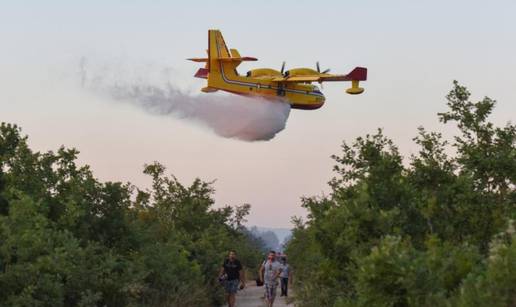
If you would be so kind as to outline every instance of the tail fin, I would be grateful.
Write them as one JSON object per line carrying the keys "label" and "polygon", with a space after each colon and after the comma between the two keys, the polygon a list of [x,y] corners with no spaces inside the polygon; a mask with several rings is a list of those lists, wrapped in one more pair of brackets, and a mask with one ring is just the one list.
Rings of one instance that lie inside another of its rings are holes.
{"label": "tail fin", "polygon": [[228,59],[232,57],[225,43],[220,30],[208,30],[208,48],[207,52],[208,54],[208,58],[189,58],[188,60],[196,62],[205,62],[206,64],[205,68],[209,71],[215,68],[218,72],[217,65],[217,61],[222,58]]}
{"label": "tail fin", "polygon": [[196,62],[202,62],[206,63],[205,68],[208,72],[215,71],[219,71],[219,63],[217,62],[232,63],[236,67],[243,61],[257,61],[257,59],[253,57],[242,57],[239,52],[235,49],[228,49],[228,48],[220,31],[218,30],[208,30],[208,47],[207,51],[208,55],[208,58],[189,58],[188,60]]}
{"label": "tail fin", "polygon": [[229,50],[226,45],[220,30],[208,30],[209,37],[208,44],[208,55],[209,57],[208,68],[210,72],[219,72],[219,67],[218,60],[221,58],[230,58],[231,56]]}
{"label": "tail fin", "polygon": [[209,30],[209,55],[210,61],[216,60],[220,58],[230,58],[231,56],[229,49],[228,49],[220,30]]}

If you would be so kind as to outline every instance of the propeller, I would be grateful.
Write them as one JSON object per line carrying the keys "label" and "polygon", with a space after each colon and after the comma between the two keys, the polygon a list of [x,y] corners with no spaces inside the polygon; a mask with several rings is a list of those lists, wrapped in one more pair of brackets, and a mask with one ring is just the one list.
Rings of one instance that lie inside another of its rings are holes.
{"label": "propeller", "polygon": [[319,63],[317,60],[316,64],[316,68],[318,73],[326,74],[326,73],[330,72],[330,68],[326,69],[325,70],[321,72]]}
{"label": "propeller", "polygon": [[284,61],[282,62],[281,71],[282,76],[284,73],[285,66],[286,62]]}

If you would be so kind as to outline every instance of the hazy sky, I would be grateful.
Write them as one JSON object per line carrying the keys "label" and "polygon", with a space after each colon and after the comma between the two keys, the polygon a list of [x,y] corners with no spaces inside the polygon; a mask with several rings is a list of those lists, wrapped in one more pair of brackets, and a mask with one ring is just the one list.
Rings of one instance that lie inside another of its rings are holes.
{"label": "hazy sky", "polygon": [[[80,149],[80,162],[91,165],[98,179],[128,181],[142,187],[149,186],[149,179],[141,173],[144,163],[160,161],[185,184],[197,177],[215,181],[217,205],[236,205],[247,202],[253,204],[249,223],[265,226],[290,226],[290,216],[304,214],[299,197],[317,195],[329,191],[326,183],[332,176],[330,155],[338,152],[342,140],[349,141],[382,127],[387,135],[394,139],[406,157],[417,149],[411,142],[419,125],[451,135],[451,128],[440,125],[435,114],[445,109],[445,97],[454,78],[469,87],[476,100],[487,95],[499,101],[493,120],[500,125],[516,118],[516,78],[516,1],[183,1],[0,1],[0,120],[19,124],[30,137],[30,144],[37,150],[57,149],[62,144]],[[207,29],[220,28],[229,47],[238,49],[242,55],[259,57],[259,62],[244,63],[238,69],[242,72],[259,67],[279,68],[285,59],[288,67],[314,66],[316,61],[336,72],[346,73],[355,66],[367,66],[370,79],[364,83],[365,93],[359,97],[345,94],[346,83],[325,84],[326,105],[317,111],[292,110],[285,130],[271,141],[252,143],[218,137],[206,128],[176,118],[151,115],[138,108],[83,92],[73,78],[79,68],[77,63],[81,57],[119,59],[127,63],[150,63],[172,68],[175,82],[183,88],[199,89],[205,82],[191,77],[200,66],[184,59],[195,56],[204,56],[207,45]]]}

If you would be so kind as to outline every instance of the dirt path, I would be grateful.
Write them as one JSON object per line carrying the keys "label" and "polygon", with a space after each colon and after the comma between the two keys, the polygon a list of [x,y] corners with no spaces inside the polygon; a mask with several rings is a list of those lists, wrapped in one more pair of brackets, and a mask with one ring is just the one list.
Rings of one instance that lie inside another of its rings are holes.
{"label": "dirt path", "polygon": [[[263,299],[264,289],[263,287],[256,287],[255,282],[250,281],[245,289],[241,291],[237,294],[236,305],[238,307],[262,307],[266,306]],[[293,304],[287,305],[285,298],[279,296],[280,289],[278,287],[278,294],[275,302],[273,307],[284,307],[288,306],[293,307]]]}

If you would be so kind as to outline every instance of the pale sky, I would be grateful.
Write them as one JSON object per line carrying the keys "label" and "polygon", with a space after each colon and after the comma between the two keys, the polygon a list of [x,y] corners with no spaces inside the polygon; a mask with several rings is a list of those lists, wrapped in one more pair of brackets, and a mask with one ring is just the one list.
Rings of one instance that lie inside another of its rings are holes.
{"label": "pale sky", "polygon": [[[492,121],[501,125],[516,118],[515,90],[516,52],[516,1],[180,1],[4,1],[0,2],[0,121],[17,123],[30,138],[30,145],[37,150],[57,149],[61,145],[80,149],[80,163],[89,164],[100,180],[127,181],[144,188],[151,182],[142,173],[143,165],[156,160],[162,163],[184,183],[188,184],[196,177],[206,180],[215,180],[217,206],[250,203],[252,207],[249,225],[289,227],[291,215],[303,216],[305,212],[300,206],[300,197],[328,193],[327,182],[333,177],[331,154],[339,153],[342,140],[350,142],[381,127],[398,144],[405,157],[418,150],[411,141],[421,125],[449,136],[455,131],[438,123],[436,113],[446,109],[444,97],[451,88],[452,80],[457,79],[472,91],[475,100],[488,96],[499,101]],[[253,143],[221,138],[205,128],[177,118],[151,115],[127,104],[116,103],[84,92],[70,78],[77,70],[76,61],[82,56],[124,59],[128,61],[163,64],[173,68],[176,82],[183,88],[198,89],[204,86],[204,81],[191,77],[200,66],[184,59],[205,55],[209,28],[221,29],[229,48],[237,48],[242,55],[257,57],[260,61],[241,64],[240,71],[261,67],[279,68],[284,59],[288,67],[314,67],[316,61],[336,72],[346,73],[357,65],[369,68],[369,80],[363,83],[366,92],[358,97],[345,94],[346,83],[325,84],[326,105],[315,111],[292,110],[286,128],[271,141]]]}

